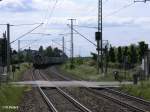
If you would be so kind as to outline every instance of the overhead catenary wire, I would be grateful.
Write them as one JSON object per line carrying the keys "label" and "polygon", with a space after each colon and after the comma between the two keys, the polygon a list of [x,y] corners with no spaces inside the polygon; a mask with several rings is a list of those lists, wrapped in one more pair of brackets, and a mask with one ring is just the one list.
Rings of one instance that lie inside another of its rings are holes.
{"label": "overhead catenary wire", "polygon": [[19,40],[23,42],[32,41],[36,41],[38,39],[35,40],[31,39],[33,40]]}
{"label": "overhead catenary wire", "polygon": [[35,39],[33,43],[33,41],[31,42],[27,45],[19,49],[24,49],[29,46],[30,46],[36,42],[42,39],[37,39],[36,41]]}
{"label": "overhead catenary wire", "polygon": [[11,44],[15,42],[20,39],[29,34],[38,28],[42,25],[44,24],[42,22],[41,24],[37,26],[31,30],[24,34],[18,37],[18,38],[11,42],[9,43]]}
{"label": "overhead catenary wire", "polygon": [[24,26],[30,26],[40,24],[42,23],[32,23],[30,24],[15,24],[10,26],[17,26],[15,27]]}
{"label": "overhead catenary wire", "polygon": [[32,34],[39,35],[50,36],[52,34],[44,33],[29,33]]}
{"label": "overhead catenary wire", "polygon": [[108,17],[112,16],[116,14],[124,9],[125,9],[133,5],[134,4],[136,4],[134,2],[126,5],[125,5],[122,7],[112,12],[105,16],[104,17],[103,19],[107,17]]}
{"label": "overhead catenary wire", "polygon": [[[135,2],[125,5],[122,7],[113,12],[112,12],[102,18],[104,19],[108,17],[112,16],[116,14],[122,10],[127,8],[133,5],[134,3]],[[99,27],[86,26],[74,25],[75,26],[79,27],[88,28],[97,29]],[[106,2],[110,1],[108,0],[104,1]]]}
{"label": "overhead catenary wire", "polygon": [[[10,24],[10,26],[14,26],[18,27],[23,26],[30,26],[40,24],[42,23],[31,23],[29,24]],[[8,24],[0,24],[0,26],[4,26]]]}
{"label": "overhead catenary wire", "polygon": [[[45,24],[44,22],[45,26],[46,29],[46,25],[48,25],[50,20],[51,19],[53,14],[58,2],[58,0],[56,0],[53,7],[52,8],[50,12],[49,10],[50,14],[49,12],[48,17],[47,19]],[[45,33],[45,29],[44,30]]]}
{"label": "overhead catenary wire", "polygon": [[[99,27],[94,26],[96,27],[92,26],[85,26],[75,25],[75,27],[83,28],[92,29],[97,29]],[[109,26],[106,25],[105,27],[103,24],[103,28],[109,28]],[[124,25],[121,27],[126,27],[128,25]],[[112,26],[111,27],[117,27],[117,25],[115,26],[116,25]],[[119,24],[119,26],[120,26],[120,25]]]}
{"label": "overhead catenary wire", "polygon": [[[41,39],[31,40],[33,41],[21,48],[22,49],[23,49],[34,44],[36,44],[34,43],[40,41],[41,43],[42,39],[41,37]],[[48,38],[47,41],[49,40]],[[45,42],[45,39],[44,40]]]}
{"label": "overhead catenary wire", "polygon": [[[86,37],[75,29],[73,28],[74,31],[82,37],[95,46],[97,46],[97,45]],[[71,25],[67,24],[68,27],[71,27],[69,26]]]}
{"label": "overhead catenary wire", "polygon": [[77,27],[86,28],[91,28],[89,29],[93,28],[91,29],[97,29],[99,27],[88,26],[76,25],[73,26]]}
{"label": "overhead catenary wire", "polygon": [[[53,42],[58,45],[62,47],[62,45],[61,44],[57,42],[52,40],[52,42]],[[69,51],[71,50],[65,47],[64,48]]]}
{"label": "overhead catenary wire", "polygon": [[[24,49],[27,48],[28,46],[30,46],[36,43],[35,42],[42,41],[43,40],[42,38],[41,39],[37,39],[37,40],[32,40],[32,42],[31,42],[20,49]],[[60,46],[62,46],[61,44],[58,43],[58,42],[56,42],[56,40],[50,40],[56,44]],[[44,41],[48,42],[49,41],[49,39],[46,39],[46,40],[44,39]],[[25,41],[29,41],[29,40],[25,40]],[[67,48],[65,47],[66,50]],[[24,40],[23,40],[24,41]],[[34,42],[33,41],[34,41]]]}
{"label": "overhead catenary wire", "polygon": [[48,21],[47,24],[51,18],[56,7],[58,2],[58,0],[56,0],[56,1],[52,9],[48,18]]}
{"label": "overhead catenary wire", "polygon": [[[94,42],[91,41],[82,34],[76,30],[74,29],[73,29],[75,32],[87,40],[94,45]],[[51,17],[54,11],[58,1],[56,0],[55,5],[54,5],[52,10],[50,14],[51,16],[49,17]],[[117,10],[113,12],[109,14],[109,15],[110,16],[119,12],[121,11],[117,11]],[[98,27],[94,27],[84,26],[80,26],[78,27],[83,27],[92,28],[96,29]],[[118,10],[122,9],[121,10],[130,6],[127,5],[123,7]],[[20,26],[27,25],[25,24],[20,24]],[[105,0],[104,3],[109,1],[110,0]],[[106,15],[107,18],[108,16],[108,15]],[[29,24],[28,23],[28,25],[29,25]],[[17,26],[17,25],[16,24],[16,26]],[[19,25],[18,24],[18,26],[19,26]]]}
{"label": "overhead catenary wire", "polygon": [[59,0],[56,0],[55,4],[54,5],[50,14],[50,18],[51,18],[54,11],[57,5],[58,1]]}
{"label": "overhead catenary wire", "polygon": [[50,7],[49,9],[50,4],[49,6],[50,2],[50,0],[48,0],[49,2],[45,13],[43,19],[42,17],[42,21],[44,24],[46,20],[47,22],[47,17]]}
{"label": "overhead catenary wire", "polygon": [[104,5],[110,0],[105,0],[103,4]]}

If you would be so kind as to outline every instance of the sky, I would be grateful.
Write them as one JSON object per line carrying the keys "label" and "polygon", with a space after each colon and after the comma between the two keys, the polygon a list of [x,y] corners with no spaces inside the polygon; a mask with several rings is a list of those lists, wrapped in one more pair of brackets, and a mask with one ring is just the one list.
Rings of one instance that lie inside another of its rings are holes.
{"label": "sky", "polygon": [[[56,47],[62,48],[62,35],[58,34],[65,34],[65,43],[66,53],[70,56],[70,28],[66,25],[71,23],[68,19],[72,18],[76,19],[74,22],[74,28],[93,42],[96,43],[95,38],[95,32],[98,30],[95,28],[91,28],[79,27],[77,26],[82,26],[97,27],[98,10],[97,5],[98,7],[98,0],[57,0],[59,1],[53,0],[4,0],[0,2],[0,24],[6,24],[8,23],[12,25],[18,25],[20,26],[11,26],[10,39],[12,41],[29,31],[38,26],[38,24],[32,25],[21,25],[19,24],[24,24],[45,23],[33,32],[31,33],[39,33],[52,34],[50,35],[43,35],[31,34],[27,35],[21,39],[21,49],[26,49],[30,47],[33,49],[38,49],[41,44],[44,48],[50,45]],[[103,0],[103,39],[108,41],[113,46],[123,46],[132,44],[136,44],[140,41],[144,41],[150,45],[150,12],[149,14],[150,8],[150,2],[144,3],[134,3],[134,0]],[[90,52],[96,52],[96,48],[82,37],[75,33],[74,36],[74,55],[77,56],[79,55],[84,56],[90,56]],[[2,25],[0,27],[0,36],[6,30],[6,26]],[[13,49],[18,49],[18,45],[17,41],[11,45]]]}

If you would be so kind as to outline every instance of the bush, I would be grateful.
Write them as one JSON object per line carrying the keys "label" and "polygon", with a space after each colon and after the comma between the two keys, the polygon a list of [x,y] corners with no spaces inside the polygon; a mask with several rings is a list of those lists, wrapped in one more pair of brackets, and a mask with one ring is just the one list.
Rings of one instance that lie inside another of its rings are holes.
{"label": "bush", "polygon": [[89,61],[86,63],[90,66],[95,66],[96,64],[97,63],[93,60]]}
{"label": "bush", "polygon": [[80,65],[84,63],[83,59],[79,58],[77,58],[75,62],[77,65]]}

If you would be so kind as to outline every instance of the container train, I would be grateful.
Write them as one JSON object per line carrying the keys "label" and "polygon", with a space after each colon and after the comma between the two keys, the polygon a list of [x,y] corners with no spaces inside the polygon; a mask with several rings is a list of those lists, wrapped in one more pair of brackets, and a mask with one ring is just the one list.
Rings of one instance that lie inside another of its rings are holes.
{"label": "container train", "polygon": [[34,68],[39,68],[37,69],[44,68],[45,68],[52,65],[60,64],[64,63],[67,59],[66,57],[49,57],[43,56],[39,54],[37,54],[33,56],[33,64]]}

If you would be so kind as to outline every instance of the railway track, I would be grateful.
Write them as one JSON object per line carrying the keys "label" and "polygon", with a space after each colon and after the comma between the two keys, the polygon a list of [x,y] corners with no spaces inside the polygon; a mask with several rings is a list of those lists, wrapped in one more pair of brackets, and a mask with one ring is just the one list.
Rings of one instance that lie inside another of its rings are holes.
{"label": "railway track", "polygon": [[142,103],[141,104],[136,101],[132,100],[127,99],[129,98],[124,97],[120,97],[120,95],[113,94],[108,91],[104,89],[105,90],[92,90],[88,89],[88,91],[92,91],[91,92],[104,97],[105,98],[116,103],[117,104],[121,105],[129,109],[130,110],[132,110],[134,112],[150,112],[149,109],[150,111],[150,107],[144,104],[144,102]]}
{"label": "railway track", "polygon": [[130,105],[134,104],[132,105],[137,105],[137,107],[144,110],[144,109],[148,112],[150,112],[150,102],[143,99],[132,96],[118,91],[116,90],[111,89],[107,88],[106,87],[103,91],[104,93],[109,95],[112,96],[113,96],[123,101],[132,104]]}
{"label": "railway track", "polygon": [[[122,93],[118,91],[107,88],[106,88],[102,90],[95,90],[88,88],[84,89],[88,92],[95,93],[93,94],[98,95],[95,97],[99,98],[99,96],[101,96],[111,101],[116,103],[117,104],[127,108],[132,111],[135,112],[150,112],[150,102],[146,101],[142,99],[138,98]],[[71,80],[67,78],[62,75],[61,74],[54,71],[51,71],[55,74],[56,74],[59,79],[64,80]]]}
{"label": "railway track", "polygon": [[[93,112],[87,108],[80,103],[71,96],[64,91],[60,88],[42,88],[38,85],[37,84],[40,93],[46,102],[48,106],[52,112]],[[33,80],[48,80],[48,78],[41,73],[39,72],[41,71],[39,71],[32,72],[35,74],[32,74]],[[34,73],[36,72],[36,74]]]}

